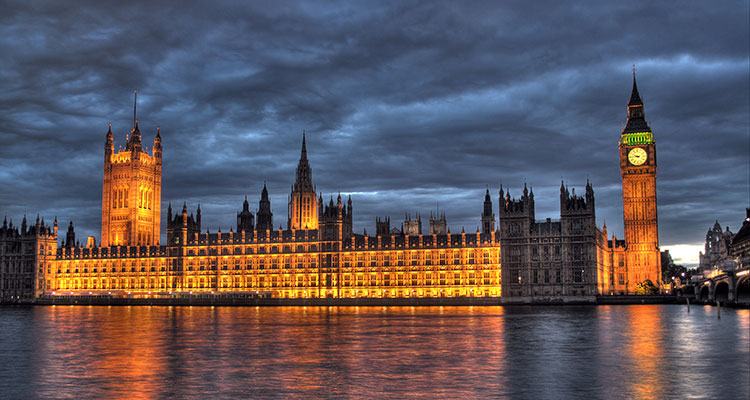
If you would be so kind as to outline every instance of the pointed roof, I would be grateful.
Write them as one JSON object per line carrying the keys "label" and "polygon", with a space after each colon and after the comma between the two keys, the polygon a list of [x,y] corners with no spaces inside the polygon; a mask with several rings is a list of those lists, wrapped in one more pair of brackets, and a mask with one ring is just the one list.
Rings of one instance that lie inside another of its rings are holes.
{"label": "pointed roof", "polygon": [[636,82],[635,71],[633,73],[633,85],[631,94],[628,106],[643,106],[643,102],[642,101],[638,91]]}
{"label": "pointed roof", "polygon": [[303,129],[303,136],[300,160],[299,161],[296,172],[296,180],[292,187],[292,192],[298,192],[309,193],[315,191],[312,181],[312,172],[307,158],[306,141],[306,133]]}
{"label": "pointed roof", "polygon": [[307,160],[306,141],[306,133],[304,129],[303,132],[303,138],[302,142],[301,155],[300,160]]}
{"label": "pointed roof", "polygon": [[651,132],[651,129],[645,118],[644,106],[638,91],[635,76],[635,70],[633,73],[633,86],[630,99],[628,105],[628,116],[626,125],[622,133],[638,133]]}

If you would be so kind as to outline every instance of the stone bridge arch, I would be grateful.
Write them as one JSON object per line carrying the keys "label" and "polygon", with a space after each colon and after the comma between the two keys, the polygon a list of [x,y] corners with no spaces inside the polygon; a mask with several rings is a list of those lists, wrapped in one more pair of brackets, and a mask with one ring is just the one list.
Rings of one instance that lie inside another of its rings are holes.
{"label": "stone bridge arch", "polygon": [[737,304],[750,305],[750,275],[746,275],[738,280],[735,291],[736,296],[735,297]]}
{"label": "stone bridge arch", "polygon": [[697,299],[701,302],[708,302],[710,299],[711,292],[711,288],[707,285],[701,285],[700,288],[696,294],[697,294]]}
{"label": "stone bridge arch", "polygon": [[722,303],[720,304],[725,304],[732,300],[732,296],[730,294],[730,290],[728,281],[722,280],[713,285],[713,300]]}

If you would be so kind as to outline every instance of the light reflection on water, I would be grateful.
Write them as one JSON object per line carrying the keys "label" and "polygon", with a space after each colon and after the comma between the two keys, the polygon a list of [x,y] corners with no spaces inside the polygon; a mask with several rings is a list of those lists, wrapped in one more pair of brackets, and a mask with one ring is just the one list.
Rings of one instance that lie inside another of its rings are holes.
{"label": "light reflection on water", "polygon": [[684,306],[668,305],[646,306],[522,307],[174,307],[0,307],[0,398],[214,398],[283,397],[310,398],[335,397],[394,398],[424,397],[457,398],[701,398],[750,399],[750,310],[723,309],[719,320],[713,307],[693,307],[688,315]]}

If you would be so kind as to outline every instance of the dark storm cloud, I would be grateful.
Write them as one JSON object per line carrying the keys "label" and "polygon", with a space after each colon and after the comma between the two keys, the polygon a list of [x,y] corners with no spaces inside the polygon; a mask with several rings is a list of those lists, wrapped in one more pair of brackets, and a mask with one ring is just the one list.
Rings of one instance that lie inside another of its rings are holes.
{"label": "dark storm cloud", "polygon": [[180,3],[56,2],[30,4],[5,1],[0,22],[0,108],[0,212],[19,218],[24,212],[75,221],[79,235],[99,235],[103,140],[110,121],[119,147],[132,126],[132,89],[139,89],[138,119],[145,143],[150,145],[158,125],[164,141],[163,203],[188,201],[192,210],[199,201],[210,229],[229,228],[245,194],[256,205],[264,180],[268,182],[277,225],[285,222],[287,193],[294,176],[302,129],[306,129],[314,181],[324,196],[353,193],[356,230],[373,229],[375,215],[389,215],[397,222],[405,212],[428,214],[438,207],[446,212],[453,231],[477,229],[485,187],[489,186],[496,207],[500,182],[517,197],[526,182],[535,189],[538,218],[557,217],[560,179],[581,190],[589,178],[596,187],[598,220],[621,237],[622,204],[617,157],[617,142],[630,92],[630,65],[638,64],[640,91],[657,141],[659,156],[658,194],[661,244],[698,244],[715,218],[737,230],[749,198],[749,15],[747,2],[689,3],[674,7],[672,2],[566,4],[562,2],[503,3],[343,2],[322,6],[299,2]]}

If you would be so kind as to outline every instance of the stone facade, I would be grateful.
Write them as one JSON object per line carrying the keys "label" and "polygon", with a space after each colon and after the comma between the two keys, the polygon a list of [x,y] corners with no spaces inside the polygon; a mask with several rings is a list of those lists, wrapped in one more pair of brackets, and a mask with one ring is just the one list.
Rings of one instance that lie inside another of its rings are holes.
{"label": "stone facade", "polygon": [[[28,226],[25,215],[21,227],[15,227],[5,219],[0,230],[0,302],[11,302],[32,300],[40,296],[54,284],[51,278],[58,252],[57,247],[57,219],[51,227],[38,217],[34,225]],[[71,248],[76,247],[75,236],[68,233],[66,243],[70,243]]]}
{"label": "stone facade", "polygon": [[289,197],[287,228],[274,229],[268,189],[264,183],[255,216],[246,198],[237,214],[237,232],[201,232],[201,207],[189,215],[187,204],[175,215],[170,202],[167,212],[167,243],[159,246],[159,210],[161,187],[161,138],[157,129],[152,157],[142,150],[136,119],[125,150],[114,154],[112,129],[106,134],[102,214],[102,246],[77,244],[72,222],[62,246],[57,247],[57,225],[52,229],[39,222],[34,227],[17,229],[5,224],[0,232],[0,296],[4,299],[28,299],[44,295],[79,294],[138,296],[225,292],[256,294],[281,298],[344,297],[424,297],[491,296],[552,298],[632,293],[636,284],[648,278],[657,283],[660,275],[655,200],[655,146],[634,81],[627,123],[620,140],[620,162],[623,181],[625,240],[608,239],[606,226],[600,231],[596,226],[594,188],[588,181],[581,196],[562,184],[560,188],[560,220],[536,220],[534,193],[525,186],[518,200],[500,188],[497,226],[488,188],[485,194],[480,227],[476,233],[451,234],[444,214],[430,214],[429,233],[423,234],[420,214],[413,219],[408,214],[401,229],[390,227],[390,217],[376,220],[376,236],[353,232],[353,199],[331,198],[326,204],[314,188],[304,135],[295,181]]}
{"label": "stone facade", "polygon": [[706,239],[704,247],[704,252],[699,252],[699,270],[706,276],[713,270],[724,268],[724,262],[733,258],[731,252],[733,234],[727,226],[725,231],[722,231],[721,225],[716,221],[712,228],[709,228],[706,234]]}
{"label": "stone facade", "polygon": [[592,186],[587,182],[585,196],[577,196],[574,191],[570,192],[566,186],[560,186],[560,219],[556,221],[549,219],[539,222],[535,218],[534,192],[524,187],[521,197],[517,200],[511,197],[510,193],[500,189],[499,226],[499,237],[503,259],[502,267],[503,283],[503,292],[505,296],[555,297],[585,295],[596,295],[598,278],[597,269],[597,233],[594,206],[594,195]]}

